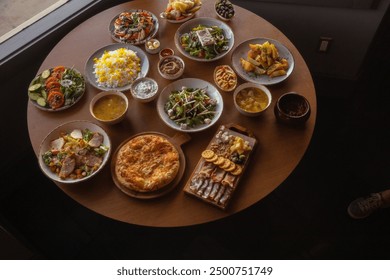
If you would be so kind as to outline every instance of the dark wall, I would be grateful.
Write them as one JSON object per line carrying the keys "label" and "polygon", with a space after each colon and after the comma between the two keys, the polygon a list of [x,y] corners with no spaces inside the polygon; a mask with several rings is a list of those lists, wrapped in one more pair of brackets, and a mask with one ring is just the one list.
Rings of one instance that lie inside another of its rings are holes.
{"label": "dark wall", "polygon": [[[250,10],[266,19],[282,31],[294,44],[302,54],[312,72],[319,75],[352,80],[358,79],[363,61],[368,52],[377,30],[389,6],[390,0],[367,1],[363,0],[357,1],[330,1],[311,0],[281,0],[277,1],[263,0],[232,0],[235,4]],[[318,52],[320,37],[329,37],[333,39],[327,53]]]}

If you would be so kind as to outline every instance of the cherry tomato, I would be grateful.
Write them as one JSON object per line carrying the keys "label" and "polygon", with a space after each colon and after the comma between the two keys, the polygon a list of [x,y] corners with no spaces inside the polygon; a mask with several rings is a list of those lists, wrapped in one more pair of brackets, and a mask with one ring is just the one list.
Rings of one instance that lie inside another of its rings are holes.
{"label": "cherry tomato", "polygon": [[65,70],[65,67],[63,66],[58,66],[54,68],[53,69],[51,75],[51,77],[54,77],[58,79],[61,79],[63,74]]}
{"label": "cherry tomato", "polygon": [[57,89],[57,91],[59,91],[61,87],[61,84],[58,82],[55,81],[53,82],[46,83],[46,90],[49,91],[54,90],[52,89]]}
{"label": "cherry tomato", "polygon": [[56,78],[51,76],[47,78],[45,82],[45,86],[46,85],[51,82],[56,82],[60,81]]}
{"label": "cherry tomato", "polygon": [[57,109],[63,106],[63,105],[65,101],[64,95],[59,91],[53,90],[49,92],[47,99],[47,101],[49,105],[52,109]]}
{"label": "cherry tomato", "polygon": [[58,72],[63,73],[65,71],[65,67],[63,66],[58,66],[53,68],[53,72]]}

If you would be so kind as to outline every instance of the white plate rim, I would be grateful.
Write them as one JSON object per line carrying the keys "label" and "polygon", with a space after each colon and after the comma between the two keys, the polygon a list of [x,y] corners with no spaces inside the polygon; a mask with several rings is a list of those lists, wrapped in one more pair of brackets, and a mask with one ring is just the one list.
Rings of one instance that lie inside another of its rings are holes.
{"label": "white plate rim", "polygon": [[[143,9],[131,9],[129,10],[125,10],[119,13],[114,17],[111,20],[109,25],[108,30],[113,40],[119,43],[124,43],[136,45],[140,45],[145,43],[147,41],[155,37],[159,29],[159,23],[158,19],[155,14],[147,10]],[[152,17],[155,24],[155,26],[152,32],[146,37],[142,40],[138,42],[129,41],[125,40],[122,40],[118,38],[113,34],[114,26],[114,22],[122,12],[137,12],[139,11],[144,11],[149,13]]]}
{"label": "white plate rim", "polygon": [[[33,100],[29,97],[29,99],[35,107],[36,107],[41,110],[49,112],[54,112],[66,110],[74,105],[79,102],[79,101],[83,96],[86,90],[86,79],[79,70],[73,67],[71,67],[63,66],[67,69],[72,69],[78,73],[83,79],[83,91],[79,96],[73,103],[69,105],[63,106],[57,109],[53,109],[40,106],[37,102]],[[35,79],[36,79],[41,75],[43,71],[34,77],[34,79],[30,82],[29,87],[30,87]],[[52,69],[56,67],[50,67],[52,68],[47,68],[51,70]]]}
{"label": "white plate rim", "polygon": [[[240,43],[233,51],[231,57],[231,64],[236,73],[244,80],[248,82],[258,83],[265,85],[273,85],[281,82],[285,80],[290,76],[293,71],[295,64],[293,56],[289,49],[280,42],[274,39],[264,37],[255,38],[249,39]],[[267,41],[274,44],[278,50],[281,57],[286,58],[289,63],[289,67],[286,75],[272,78],[266,75],[258,76],[250,75],[245,72],[242,68],[240,62],[240,58],[246,58],[247,54],[249,50],[249,44],[261,44]]]}
{"label": "white plate rim", "polygon": [[[69,184],[73,184],[85,181],[93,177],[102,170],[109,160],[111,153],[112,147],[110,138],[106,131],[99,125],[93,122],[86,120],[75,120],[60,124],[49,132],[44,138],[39,146],[38,161],[40,168],[45,175],[50,179],[59,183]],[[69,133],[74,129],[85,129],[87,128],[92,131],[101,133],[104,137],[104,144],[109,148],[104,157],[102,163],[98,169],[89,176],[85,177],[81,179],[61,179],[47,167],[43,161],[42,156],[45,152],[49,150],[49,146],[51,141],[57,139],[62,131],[63,132]]]}
{"label": "white plate rim", "polygon": [[[190,133],[199,132],[207,129],[213,126],[219,119],[223,112],[223,100],[222,96],[217,88],[212,84],[208,81],[196,78],[184,78],[175,81],[167,85],[160,93],[156,104],[158,113],[162,121],[167,125],[173,129],[177,131]],[[173,121],[169,119],[167,115],[164,110],[165,103],[170,93],[174,89],[180,88],[183,86],[192,87],[190,88],[197,87],[202,88],[207,86],[207,87],[211,88],[211,95],[208,90],[208,94],[217,99],[217,105],[218,113],[215,115],[210,124],[200,125],[194,128],[182,129]],[[200,86],[194,86],[198,84]]]}
{"label": "white plate rim", "polygon": [[[175,33],[174,38],[175,45],[181,54],[190,59],[195,61],[204,62],[212,62],[221,59],[230,53],[233,48],[234,44],[234,33],[230,26],[221,20],[209,17],[198,17],[187,21],[180,26]],[[180,40],[180,36],[185,29],[189,29],[197,25],[206,22],[204,21],[212,22],[212,24],[220,27],[224,29],[226,36],[229,36],[229,49],[221,55],[211,59],[203,59],[192,56],[184,50],[179,42]]]}
{"label": "white plate rim", "polygon": [[147,76],[149,69],[149,61],[147,56],[145,52],[140,48],[134,45],[125,43],[113,43],[115,44],[110,44],[102,47],[95,51],[88,59],[85,65],[85,72],[84,74],[90,84],[94,87],[100,90],[105,91],[110,90],[125,91],[130,89],[132,82],[124,86],[120,87],[110,88],[112,87],[104,87],[100,86],[96,83],[96,79],[93,73],[93,66],[94,64],[93,59],[102,55],[106,51],[112,51],[120,48],[124,48],[135,51],[141,60],[141,70],[138,76],[134,81],[139,78]]}

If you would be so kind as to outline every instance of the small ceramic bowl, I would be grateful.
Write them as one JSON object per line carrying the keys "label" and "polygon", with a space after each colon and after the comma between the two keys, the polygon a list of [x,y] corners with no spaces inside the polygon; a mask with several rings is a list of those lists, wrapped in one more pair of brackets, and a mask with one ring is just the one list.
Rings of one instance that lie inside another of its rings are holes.
{"label": "small ceramic bowl", "polygon": [[270,105],[272,101],[272,96],[269,90],[264,86],[259,84],[253,83],[248,82],[240,85],[235,89],[233,96],[236,109],[242,114],[246,116],[253,117],[261,115]]}
{"label": "small ceramic bowl", "polygon": [[155,39],[150,39],[145,42],[145,49],[148,53],[153,54],[159,53],[159,52],[161,48],[161,44],[160,44],[159,40]]}
{"label": "small ceramic bowl", "polygon": [[236,88],[237,84],[237,76],[233,69],[228,65],[218,65],[220,66],[216,66],[216,67],[213,74],[214,81],[217,86],[222,90],[227,92],[231,92],[232,91]]}
{"label": "small ceramic bowl", "polygon": [[162,77],[169,80],[173,80],[179,78],[183,74],[185,67],[185,63],[180,57],[172,55],[174,56],[170,56],[164,57],[159,61],[158,66],[158,71]]}
{"label": "small ceramic bowl", "polygon": [[305,123],[309,118],[311,113],[311,109],[310,104],[307,99],[303,96],[295,92],[291,92],[281,95],[275,104],[274,111],[276,118],[280,121],[284,123],[297,125]]}
{"label": "small ceramic bowl", "polygon": [[89,109],[91,114],[94,118],[100,122],[107,124],[114,124],[118,123],[124,119],[126,115],[128,108],[128,100],[126,96],[122,92],[116,91],[103,91],[98,94],[91,100]]}
{"label": "small ceramic bowl", "polygon": [[144,103],[152,101],[158,96],[158,86],[157,82],[153,79],[152,78],[144,77],[145,78],[140,78],[133,82],[130,90],[133,97],[135,99],[139,101]]}
{"label": "small ceramic bowl", "polygon": [[173,56],[175,53],[173,49],[169,48],[164,48],[160,50],[159,54],[159,58],[161,59],[168,56]]}
{"label": "small ceramic bowl", "polygon": [[235,11],[233,4],[228,0],[217,0],[215,4],[215,11],[218,17],[222,19],[223,20],[228,21],[232,19],[234,17]]}

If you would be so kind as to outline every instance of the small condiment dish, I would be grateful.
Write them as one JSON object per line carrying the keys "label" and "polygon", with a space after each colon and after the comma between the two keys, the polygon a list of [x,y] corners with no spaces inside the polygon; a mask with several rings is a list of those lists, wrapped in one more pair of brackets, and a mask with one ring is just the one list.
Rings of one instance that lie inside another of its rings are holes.
{"label": "small condiment dish", "polygon": [[159,58],[161,59],[168,56],[173,56],[175,53],[173,49],[169,48],[164,48],[160,50],[159,54]]}
{"label": "small condiment dish", "polygon": [[98,94],[91,100],[89,109],[91,114],[94,118],[100,122],[111,125],[118,123],[124,119],[126,115],[128,108],[128,100],[125,94],[119,91],[103,91]]}
{"label": "small condiment dish", "polygon": [[137,79],[135,82],[132,83],[130,90],[133,97],[135,99],[139,101],[144,103],[152,101],[158,96],[158,85],[156,81],[154,79],[146,77],[145,77]]}
{"label": "small condiment dish", "polygon": [[232,91],[236,88],[237,84],[237,76],[233,69],[228,65],[218,65],[214,70],[213,76],[215,84],[222,90],[227,92],[231,92]]}
{"label": "small condiment dish", "polygon": [[246,116],[253,117],[261,115],[270,105],[272,101],[272,97],[271,93],[268,88],[262,85],[256,83],[252,83],[248,82],[240,85],[235,89],[233,96],[236,109],[242,114]]}
{"label": "small condiment dish", "polygon": [[305,123],[309,118],[311,113],[311,109],[310,104],[307,99],[303,96],[295,92],[288,92],[279,97],[275,104],[274,111],[276,118],[281,122],[294,125],[301,125]]}
{"label": "small condiment dish", "polygon": [[158,64],[158,71],[162,77],[169,80],[173,80],[179,78],[183,74],[185,67],[185,63],[180,57],[172,55],[174,56],[168,56],[161,59],[160,60]]}
{"label": "small condiment dish", "polygon": [[161,49],[161,45],[159,41],[160,40],[154,39],[150,39],[145,42],[145,48],[146,52],[151,53],[149,54],[154,54],[159,53],[160,49]]}
{"label": "small condiment dish", "polygon": [[225,21],[229,21],[230,20],[234,17],[235,11],[233,4],[228,0],[217,0],[215,4],[215,11],[218,17],[223,20]]}

